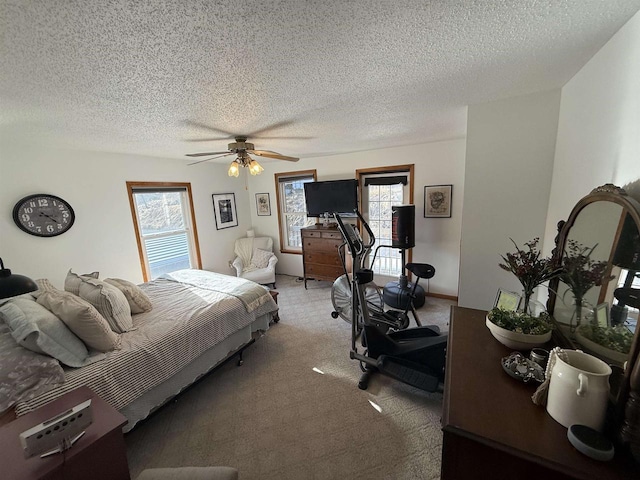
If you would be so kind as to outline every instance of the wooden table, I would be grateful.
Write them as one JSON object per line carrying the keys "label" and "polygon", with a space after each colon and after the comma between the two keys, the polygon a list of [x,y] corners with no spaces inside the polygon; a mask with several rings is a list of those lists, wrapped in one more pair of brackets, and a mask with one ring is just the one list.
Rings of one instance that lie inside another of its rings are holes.
{"label": "wooden table", "polygon": [[512,351],[495,340],[485,324],[486,312],[459,307],[452,307],[447,358],[443,415],[443,446],[441,479],[561,479],[568,478],[591,479],[640,479],[640,467],[627,455],[618,454],[612,462],[598,462],[579,453],[567,440],[567,430],[548,415],[544,407],[534,405],[530,398],[536,387],[519,382],[507,375],[501,367],[500,359]]}
{"label": "wooden table", "polygon": [[[15,480],[53,479],[80,480],[86,479],[97,480],[122,480],[130,478],[122,429],[127,422],[126,418],[86,387],[81,387],[28,414],[22,416],[0,428],[0,478]],[[93,422],[87,429],[85,435],[78,440],[74,446],[63,454],[55,454],[42,459],[38,456],[25,459],[18,435],[24,431],[90,398],[92,401]]]}

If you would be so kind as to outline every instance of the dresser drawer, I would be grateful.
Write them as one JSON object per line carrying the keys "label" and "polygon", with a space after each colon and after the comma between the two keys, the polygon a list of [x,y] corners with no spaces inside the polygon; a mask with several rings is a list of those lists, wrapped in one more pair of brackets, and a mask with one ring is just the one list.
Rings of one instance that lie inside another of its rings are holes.
{"label": "dresser drawer", "polygon": [[316,238],[320,238],[322,234],[322,231],[301,229],[301,236],[304,238],[309,237]]}
{"label": "dresser drawer", "polygon": [[308,277],[327,277],[333,279],[337,278],[344,273],[342,267],[338,267],[329,265],[311,264],[305,264],[305,275]]}
{"label": "dresser drawer", "polygon": [[336,266],[342,268],[342,263],[339,256],[332,252],[331,253],[327,252],[314,251],[309,253],[307,252],[304,253],[304,264],[316,264]]}
{"label": "dresser drawer", "polygon": [[340,240],[341,243],[342,241],[342,234],[338,231],[324,231],[320,233],[322,238],[332,239],[336,239]]}
{"label": "dresser drawer", "polygon": [[337,256],[337,249],[343,243],[339,240],[330,239],[314,238],[307,238],[309,237],[303,239],[303,250],[307,252],[313,252],[311,251],[322,252],[332,252]]}

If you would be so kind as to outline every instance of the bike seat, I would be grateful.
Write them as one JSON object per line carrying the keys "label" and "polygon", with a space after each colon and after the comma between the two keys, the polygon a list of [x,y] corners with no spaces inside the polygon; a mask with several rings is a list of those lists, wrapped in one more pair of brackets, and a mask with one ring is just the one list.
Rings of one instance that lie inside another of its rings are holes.
{"label": "bike seat", "polygon": [[432,265],[423,263],[407,263],[405,268],[415,275],[420,278],[424,278],[428,279],[432,278],[435,274],[435,269]]}

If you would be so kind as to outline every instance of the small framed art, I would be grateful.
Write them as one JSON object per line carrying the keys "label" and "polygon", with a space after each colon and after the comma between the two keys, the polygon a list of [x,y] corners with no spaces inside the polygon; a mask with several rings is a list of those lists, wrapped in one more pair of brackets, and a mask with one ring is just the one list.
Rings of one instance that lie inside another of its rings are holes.
{"label": "small framed art", "polygon": [[424,199],[424,218],[451,218],[451,212],[452,190],[452,185],[441,185],[425,186]]}
{"label": "small framed art", "polygon": [[606,327],[610,326],[609,305],[606,301],[605,303],[598,304],[594,309],[594,315],[598,326],[602,327]]}
{"label": "small framed art", "polygon": [[256,193],[256,200],[257,216],[271,216],[270,202],[269,193]]}
{"label": "small framed art", "polygon": [[497,293],[496,298],[494,304],[494,308],[498,308],[510,311],[514,311],[518,308],[521,298],[519,294],[501,289],[499,289]]}
{"label": "small framed art", "polygon": [[228,193],[224,194],[212,194],[216,227],[218,230],[231,227],[238,226],[237,212],[236,208],[235,195],[234,193]]}

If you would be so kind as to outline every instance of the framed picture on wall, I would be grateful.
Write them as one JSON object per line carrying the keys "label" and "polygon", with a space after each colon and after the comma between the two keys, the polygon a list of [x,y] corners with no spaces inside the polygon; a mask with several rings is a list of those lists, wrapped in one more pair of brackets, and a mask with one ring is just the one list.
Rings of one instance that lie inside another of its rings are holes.
{"label": "framed picture on wall", "polygon": [[269,193],[256,193],[256,200],[257,216],[271,216],[270,202]]}
{"label": "framed picture on wall", "polygon": [[441,185],[425,186],[424,199],[424,218],[451,218],[452,185],[448,185]]}
{"label": "framed picture on wall", "polygon": [[235,195],[234,193],[228,193],[224,194],[212,194],[216,227],[218,230],[231,227],[238,226],[237,212],[236,208]]}

